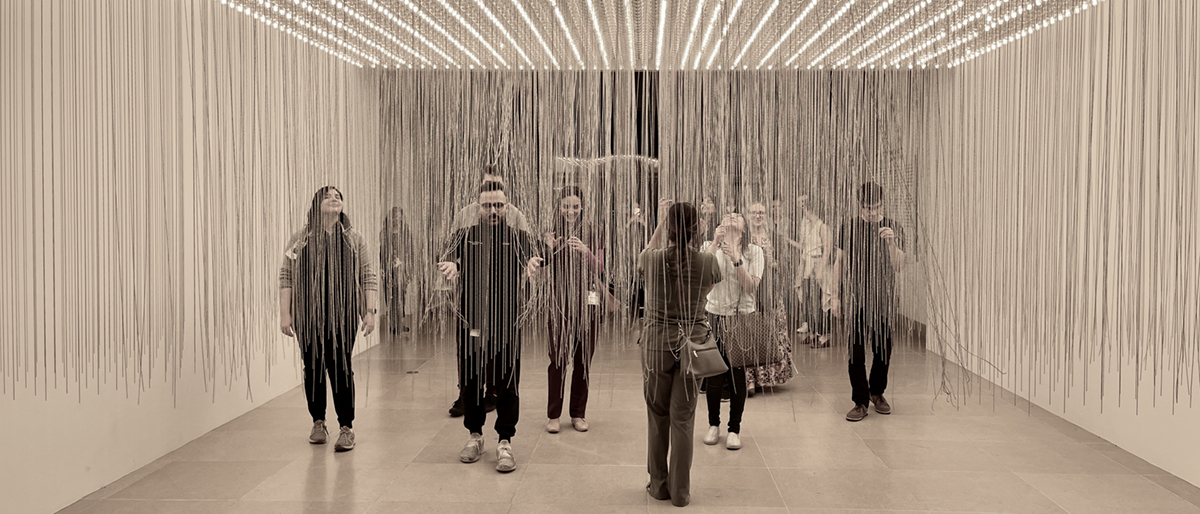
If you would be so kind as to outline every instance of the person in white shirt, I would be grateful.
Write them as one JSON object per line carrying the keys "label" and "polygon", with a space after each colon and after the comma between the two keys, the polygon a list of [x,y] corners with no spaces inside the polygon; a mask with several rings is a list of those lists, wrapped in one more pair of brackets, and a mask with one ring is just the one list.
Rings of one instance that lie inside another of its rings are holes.
{"label": "person in white shirt", "polygon": [[[756,312],[756,292],[764,270],[764,254],[760,247],[750,244],[746,231],[746,222],[740,214],[727,214],[716,229],[712,241],[704,243],[700,251],[716,255],[723,280],[715,285],[707,297],[706,311],[721,354],[729,364],[724,342],[724,319],[731,316]],[[716,444],[719,434],[721,396],[726,380],[731,381],[733,388],[730,403],[730,415],[726,447],[732,451],[741,448],[740,425],[747,397],[745,368],[731,368],[727,373],[707,379],[706,392],[710,427],[702,442],[711,445]]]}

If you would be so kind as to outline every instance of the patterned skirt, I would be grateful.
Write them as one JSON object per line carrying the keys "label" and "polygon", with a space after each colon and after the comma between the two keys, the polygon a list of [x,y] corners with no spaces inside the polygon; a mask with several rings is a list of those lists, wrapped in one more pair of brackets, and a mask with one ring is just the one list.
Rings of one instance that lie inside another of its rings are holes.
{"label": "patterned skirt", "polygon": [[787,316],[783,301],[781,299],[776,302],[773,310],[775,314],[774,319],[776,338],[781,350],[783,359],[779,362],[750,368],[746,368],[747,388],[751,389],[757,387],[771,386],[784,384],[795,375],[792,357],[792,347],[787,327]]}

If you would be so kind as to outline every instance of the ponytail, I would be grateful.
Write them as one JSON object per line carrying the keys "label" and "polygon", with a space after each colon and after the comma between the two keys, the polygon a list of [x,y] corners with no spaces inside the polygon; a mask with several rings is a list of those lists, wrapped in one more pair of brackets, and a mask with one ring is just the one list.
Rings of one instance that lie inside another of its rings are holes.
{"label": "ponytail", "polygon": [[668,223],[668,240],[676,245],[676,263],[681,274],[690,264],[690,248],[692,240],[696,237],[698,229],[698,215],[696,209],[689,203],[678,203],[671,206],[667,213]]}

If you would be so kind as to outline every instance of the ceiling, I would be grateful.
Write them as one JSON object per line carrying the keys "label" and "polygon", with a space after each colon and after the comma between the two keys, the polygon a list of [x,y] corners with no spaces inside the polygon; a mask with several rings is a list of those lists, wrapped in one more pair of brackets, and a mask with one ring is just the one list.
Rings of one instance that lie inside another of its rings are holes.
{"label": "ceiling", "polygon": [[1104,3],[1098,0],[348,0],[213,0],[221,5],[321,49],[356,66],[411,69],[626,70],[903,69],[953,67]]}

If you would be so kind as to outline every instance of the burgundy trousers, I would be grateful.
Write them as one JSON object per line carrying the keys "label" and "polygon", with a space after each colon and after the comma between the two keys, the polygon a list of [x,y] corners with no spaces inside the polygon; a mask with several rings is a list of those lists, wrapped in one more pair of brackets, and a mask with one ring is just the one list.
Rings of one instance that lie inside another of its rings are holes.
{"label": "burgundy trousers", "polygon": [[571,391],[569,413],[571,418],[584,418],[589,394],[588,377],[594,351],[600,316],[597,308],[589,307],[584,319],[574,323],[569,323],[551,316],[549,324],[549,354],[550,362],[547,370],[549,395],[547,413],[547,419],[559,419],[562,413],[565,393],[565,375],[568,362],[572,363]]}

